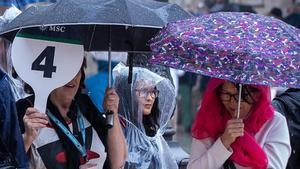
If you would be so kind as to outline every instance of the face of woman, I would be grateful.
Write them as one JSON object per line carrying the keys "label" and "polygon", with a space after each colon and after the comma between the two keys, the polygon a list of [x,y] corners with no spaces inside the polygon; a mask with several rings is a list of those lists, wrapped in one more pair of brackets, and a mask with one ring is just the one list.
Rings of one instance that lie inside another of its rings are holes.
{"label": "face of woman", "polygon": [[[239,94],[237,89],[233,83],[226,81],[222,86],[220,93],[220,98],[223,104],[232,117],[235,118],[237,117],[238,99]],[[249,114],[252,107],[253,103],[257,96],[253,93],[247,93],[249,94],[244,95],[248,102],[242,99],[241,101],[240,108],[240,116],[239,118],[243,119],[247,117],[248,117]],[[249,102],[250,99],[253,102]]]}
{"label": "face of woman", "polygon": [[147,115],[151,114],[151,111],[155,100],[158,94],[158,91],[154,88],[143,88],[141,89],[136,89],[135,93],[139,107],[140,108],[138,109],[143,111],[143,115]]}
{"label": "face of woman", "polygon": [[80,70],[75,77],[68,83],[65,85],[54,90],[51,94],[51,98],[55,99],[53,100],[58,100],[65,103],[71,103],[77,92],[79,88],[80,84],[81,77],[82,75]]}

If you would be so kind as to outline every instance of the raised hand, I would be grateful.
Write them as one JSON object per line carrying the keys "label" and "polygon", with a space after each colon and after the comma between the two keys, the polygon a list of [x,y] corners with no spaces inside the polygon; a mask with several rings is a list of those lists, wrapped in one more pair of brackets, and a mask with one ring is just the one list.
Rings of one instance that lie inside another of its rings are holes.
{"label": "raised hand", "polygon": [[48,123],[48,119],[46,115],[47,114],[41,113],[36,109],[34,108],[28,108],[26,111],[25,115],[23,118],[23,120],[25,128],[25,133],[23,136],[25,146],[26,150],[27,151],[32,143],[38,135],[38,130],[41,128],[46,127],[46,126]]}
{"label": "raised hand", "polygon": [[221,137],[221,140],[224,146],[228,149],[233,142],[238,138],[236,137],[243,136],[244,134],[244,124],[242,120],[243,119],[230,119],[232,120],[228,120],[225,130]]}
{"label": "raised hand", "polygon": [[104,99],[103,104],[104,109],[107,110],[113,111],[114,113],[118,113],[119,99],[119,97],[116,92],[115,89],[109,88],[106,89],[106,90]]}

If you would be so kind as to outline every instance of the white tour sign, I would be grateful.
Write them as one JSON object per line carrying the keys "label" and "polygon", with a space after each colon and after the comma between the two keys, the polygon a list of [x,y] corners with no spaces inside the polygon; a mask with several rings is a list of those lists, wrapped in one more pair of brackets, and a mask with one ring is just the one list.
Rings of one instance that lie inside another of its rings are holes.
{"label": "white tour sign", "polygon": [[83,61],[84,50],[82,45],[68,41],[62,41],[61,39],[49,38],[41,38],[41,36],[23,36],[17,34],[13,42],[12,47],[12,59],[13,65],[17,73],[21,78],[23,80],[33,88],[35,94],[35,98],[34,107],[36,108],[41,112],[46,112],[47,99],[49,95],[53,90],[66,84],[73,79],[80,69]]}

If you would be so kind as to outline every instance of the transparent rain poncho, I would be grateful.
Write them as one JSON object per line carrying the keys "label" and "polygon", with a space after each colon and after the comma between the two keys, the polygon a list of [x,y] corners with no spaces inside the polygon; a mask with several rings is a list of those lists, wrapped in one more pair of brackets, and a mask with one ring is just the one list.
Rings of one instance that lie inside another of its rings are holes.
{"label": "transparent rain poncho", "polygon": [[[128,84],[128,68],[121,63],[120,63],[113,69],[114,86],[120,98],[119,109],[119,113],[125,121],[126,125],[124,131],[128,147],[128,156],[125,167],[127,169],[131,169],[135,168],[140,169],[177,169],[178,167],[176,162],[171,153],[168,145],[162,136],[166,129],[168,121],[169,121],[174,111],[175,105],[175,90],[170,80],[162,77],[152,72],[145,68],[133,67],[132,84]],[[153,103],[152,110],[150,104]]]}
{"label": "transparent rain poncho", "polygon": [[[13,69],[11,55],[11,42],[7,40],[4,38],[0,37],[0,69],[8,75],[9,79],[10,86],[12,90],[14,96],[16,100],[20,99],[26,96],[25,95],[25,94],[22,80],[18,78],[14,78],[13,75]],[[21,13],[21,11],[17,9],[17,8],[13,6],[5,11],[4,15],[0,16],[0,28],[6,24],[10,24],[8,23],[15,18],[15,17]]]}
{"label": "transparent rain poncho", "polygon": [[0,38],[0,69],[8,75],[9,79],[10,86],[12,90],[15,100],[18,100],[25,97],[24,86],[23,88],[24,84],[23,82],[19,77],[15,78],[13,76],[13,68],[11,58],[11,43],[5,39],[4,38]]}

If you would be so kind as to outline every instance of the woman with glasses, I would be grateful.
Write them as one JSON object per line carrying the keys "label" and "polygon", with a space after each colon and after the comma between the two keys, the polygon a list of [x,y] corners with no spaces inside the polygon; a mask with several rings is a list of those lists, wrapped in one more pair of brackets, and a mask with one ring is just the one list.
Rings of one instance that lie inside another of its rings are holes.
{"label": "woman with glasses", "polygon": [[217,79],[211,79],[206,90],[202,101],[201,106],[193,125],[192,130],[193,142],[192,140],[191,157],[188,166],[189,169],[196,169],[209,168],[214,169],[225,168],[243,168],[264,169],[268,168],[285,169],[291,151],[289,140],[289,135],[286,120],[281,114],[275,111],[271,105],[270,90],[268,86],[252,85],[243,85],[241,94],[240,111],[239,119],[237,116],[238,98],[239,98],[238,89],[238,85],[228,81]]}
{"label": "woman with glasses", "polygon": [[118,95],[120,96],[119,112],[124,122],[124,126],[123,130],[125,135],[128,147],[128,157],[125,165],[125,169],[166,169],[164,168],[176,169],[177,167],[176,161],[174,160],[169,152],[169,148],[166,142],[162,136],[166,129],[166,126],[172,114],[175,107],[175,91],[174,87],[169,80],[154,73],[145,68],[135,67],[133,69],[132,83],[128,85],[128,68],[122,64],[118,64],[114,69],[113,73],[114,77],[114,85]]}
{"label": "woman with glasses", "polygon": [[142,79],[137,82],[135,90],[135,96],[137,103],[137,107],[139,113],[140,111],[143,115],[143,126],[145,130],[146,135],[151,137],[155,136],[156,133],[159,127],[159,121],[158,98],[159,91],[157,90],[153,81],[145,79]]}

